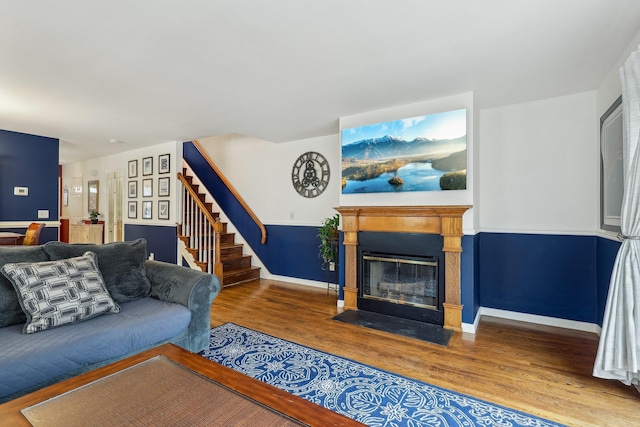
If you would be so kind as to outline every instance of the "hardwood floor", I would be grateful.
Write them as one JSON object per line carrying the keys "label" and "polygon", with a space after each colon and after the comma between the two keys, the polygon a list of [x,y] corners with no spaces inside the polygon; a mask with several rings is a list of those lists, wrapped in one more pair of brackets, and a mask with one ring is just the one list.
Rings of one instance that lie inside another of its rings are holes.
{"label": "hardwood floor", "polygon": [[336,307],[336,293],[317,288],[268,280],[259,280],[223,289],[213,303],[211,314],[212,327],[231,322],[304,345],[478,398],[572,426],[640,426],[640,393],[618,382],[594,378],[591,374],[599,339],[595,334],[483,317],[476,334],[455,333],[448,347],[444,347],[331,320],[341,310]]}

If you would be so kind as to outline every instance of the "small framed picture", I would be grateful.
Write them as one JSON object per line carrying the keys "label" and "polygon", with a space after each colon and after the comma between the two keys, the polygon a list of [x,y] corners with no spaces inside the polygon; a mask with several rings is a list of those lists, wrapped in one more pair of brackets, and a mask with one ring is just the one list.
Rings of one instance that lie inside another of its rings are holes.
{"label": "small framed picture", "polygon": [[129,201],[128,204],[128,218],[131,219],[137,219],[137,202],[135,201]]}
{"label": "small framed picture", "polygon": [[152,202],[150,201],[143,201],[142,204],[142,218],[145,219],[152,219]]}
{"label": "small framed picture", "polygon": [[170,196],[170,179],[169,177],[165,177],[163,178],[159,178],[158,181],[158,196],[162,197],[166,197]]}
{"label": "small framed picture", "polygon": [[142,196],[145,197],[152,197],[153,195],[153,179],[143,179],[142,182],[143,189]]}
{"label": "small framed picture", "polygon": [[137,184],[138,182],[134,180],[135,181],[129,181],[128,184],[128,197],[131,198],[137,198]]}
{"label": "small framed picture", "polygon": [[138,160],[132,160],[128,162],[128,177],[130,178],[134,178],[138,176]]}
{"label": "small framed picture", "polygon": [[164,155],[159,155],[158,160],[158,173],[161,174],[169,173],[170,171],[170,154],[162,154]]}
{"label": "small framed picture", "polygon": [[158,201],[158,219],[167,220],[169,219],[169,200],[161,200],[163,201]]}
{"label": "small framed picture", "polygon": [[151,157],[145,157],[147,158],[143,158],[142,163],[143,170],[141,175],[145,176],[152,175],[153,173],[153,158]]}

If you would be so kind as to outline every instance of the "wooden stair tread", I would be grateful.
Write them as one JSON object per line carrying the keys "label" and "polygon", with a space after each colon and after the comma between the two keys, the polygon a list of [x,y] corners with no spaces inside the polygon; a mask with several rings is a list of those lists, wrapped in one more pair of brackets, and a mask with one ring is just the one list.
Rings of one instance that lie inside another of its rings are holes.
{"label": "wooden stair tread", "polygon": [[237,284],[242,283],[260,278],[260,267],[251,266],[251,267],[242,268],[229,271],[223,273],[222,283],[223,287]]}

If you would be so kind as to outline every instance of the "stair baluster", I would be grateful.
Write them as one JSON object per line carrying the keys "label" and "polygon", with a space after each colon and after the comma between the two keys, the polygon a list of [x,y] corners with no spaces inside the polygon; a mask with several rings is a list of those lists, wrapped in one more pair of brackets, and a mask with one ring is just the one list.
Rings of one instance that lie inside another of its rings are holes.
{"label": "stair baluster", "polygon": [[219,277],[223,285],[226,286],[260,278],[260,268],[251,265],[251,255],[243,255],[242,244],[235,244],[235,233],[227,233],[226,224],[221,222],[218,214],[211,211],[212,203],[206,202],[205,195],[199,192],[199,186],[193,183],[191,177],[178,173],[178,179],[183,185],[183,211],[181,216],[182,222],[178,227],[181,254],[190,266],[215,275]]}

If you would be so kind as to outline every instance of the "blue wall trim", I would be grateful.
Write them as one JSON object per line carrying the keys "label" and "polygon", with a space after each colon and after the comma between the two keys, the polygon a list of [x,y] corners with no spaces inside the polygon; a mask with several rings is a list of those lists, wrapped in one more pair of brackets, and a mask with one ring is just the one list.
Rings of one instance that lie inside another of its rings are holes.
{"label": "blue wall trim", "polygon": [[140,238],[145,238],[147,241],[147,258],[150,253],[154,253],[154,259],[160,261],[177,264],[177,227],[173,226],[161,226],[133,224],[125,224],[124,229],[124,236],[127,241],[131,241]]}
{"label": "blue wall trim", "polygon": [[596,262],[596,250],[597,238],[590,236],[569,236],[495,233],[480,233],[479,251],[479,292],[480,306],[591,323],[597,323]]}
{"label": "blue wall trim", "polygon": [[[38,221],[37,213],[39,209],[49,210],[49,221],[58,220],[58,162],[59,140],[45,137],[8,131],[0,130],[0,221]],[[15,196],[13,192],[15,186],[28,188],[28,196]]]}
{"label": "blue wall trim", "polygon": [[261,244],[261,231],[253,220],[200,153],[192,142],[185,142],[183,146],[183,157],[251,248],[270,273],[283,276],[325,282],[330,280],[333,284],[338,281],[337,273],[324,271],[321,267],[322,262],[318,255],[318,248],[317,227],[303,226],[271,225],[265,225],[267,232],[267,244]]}

